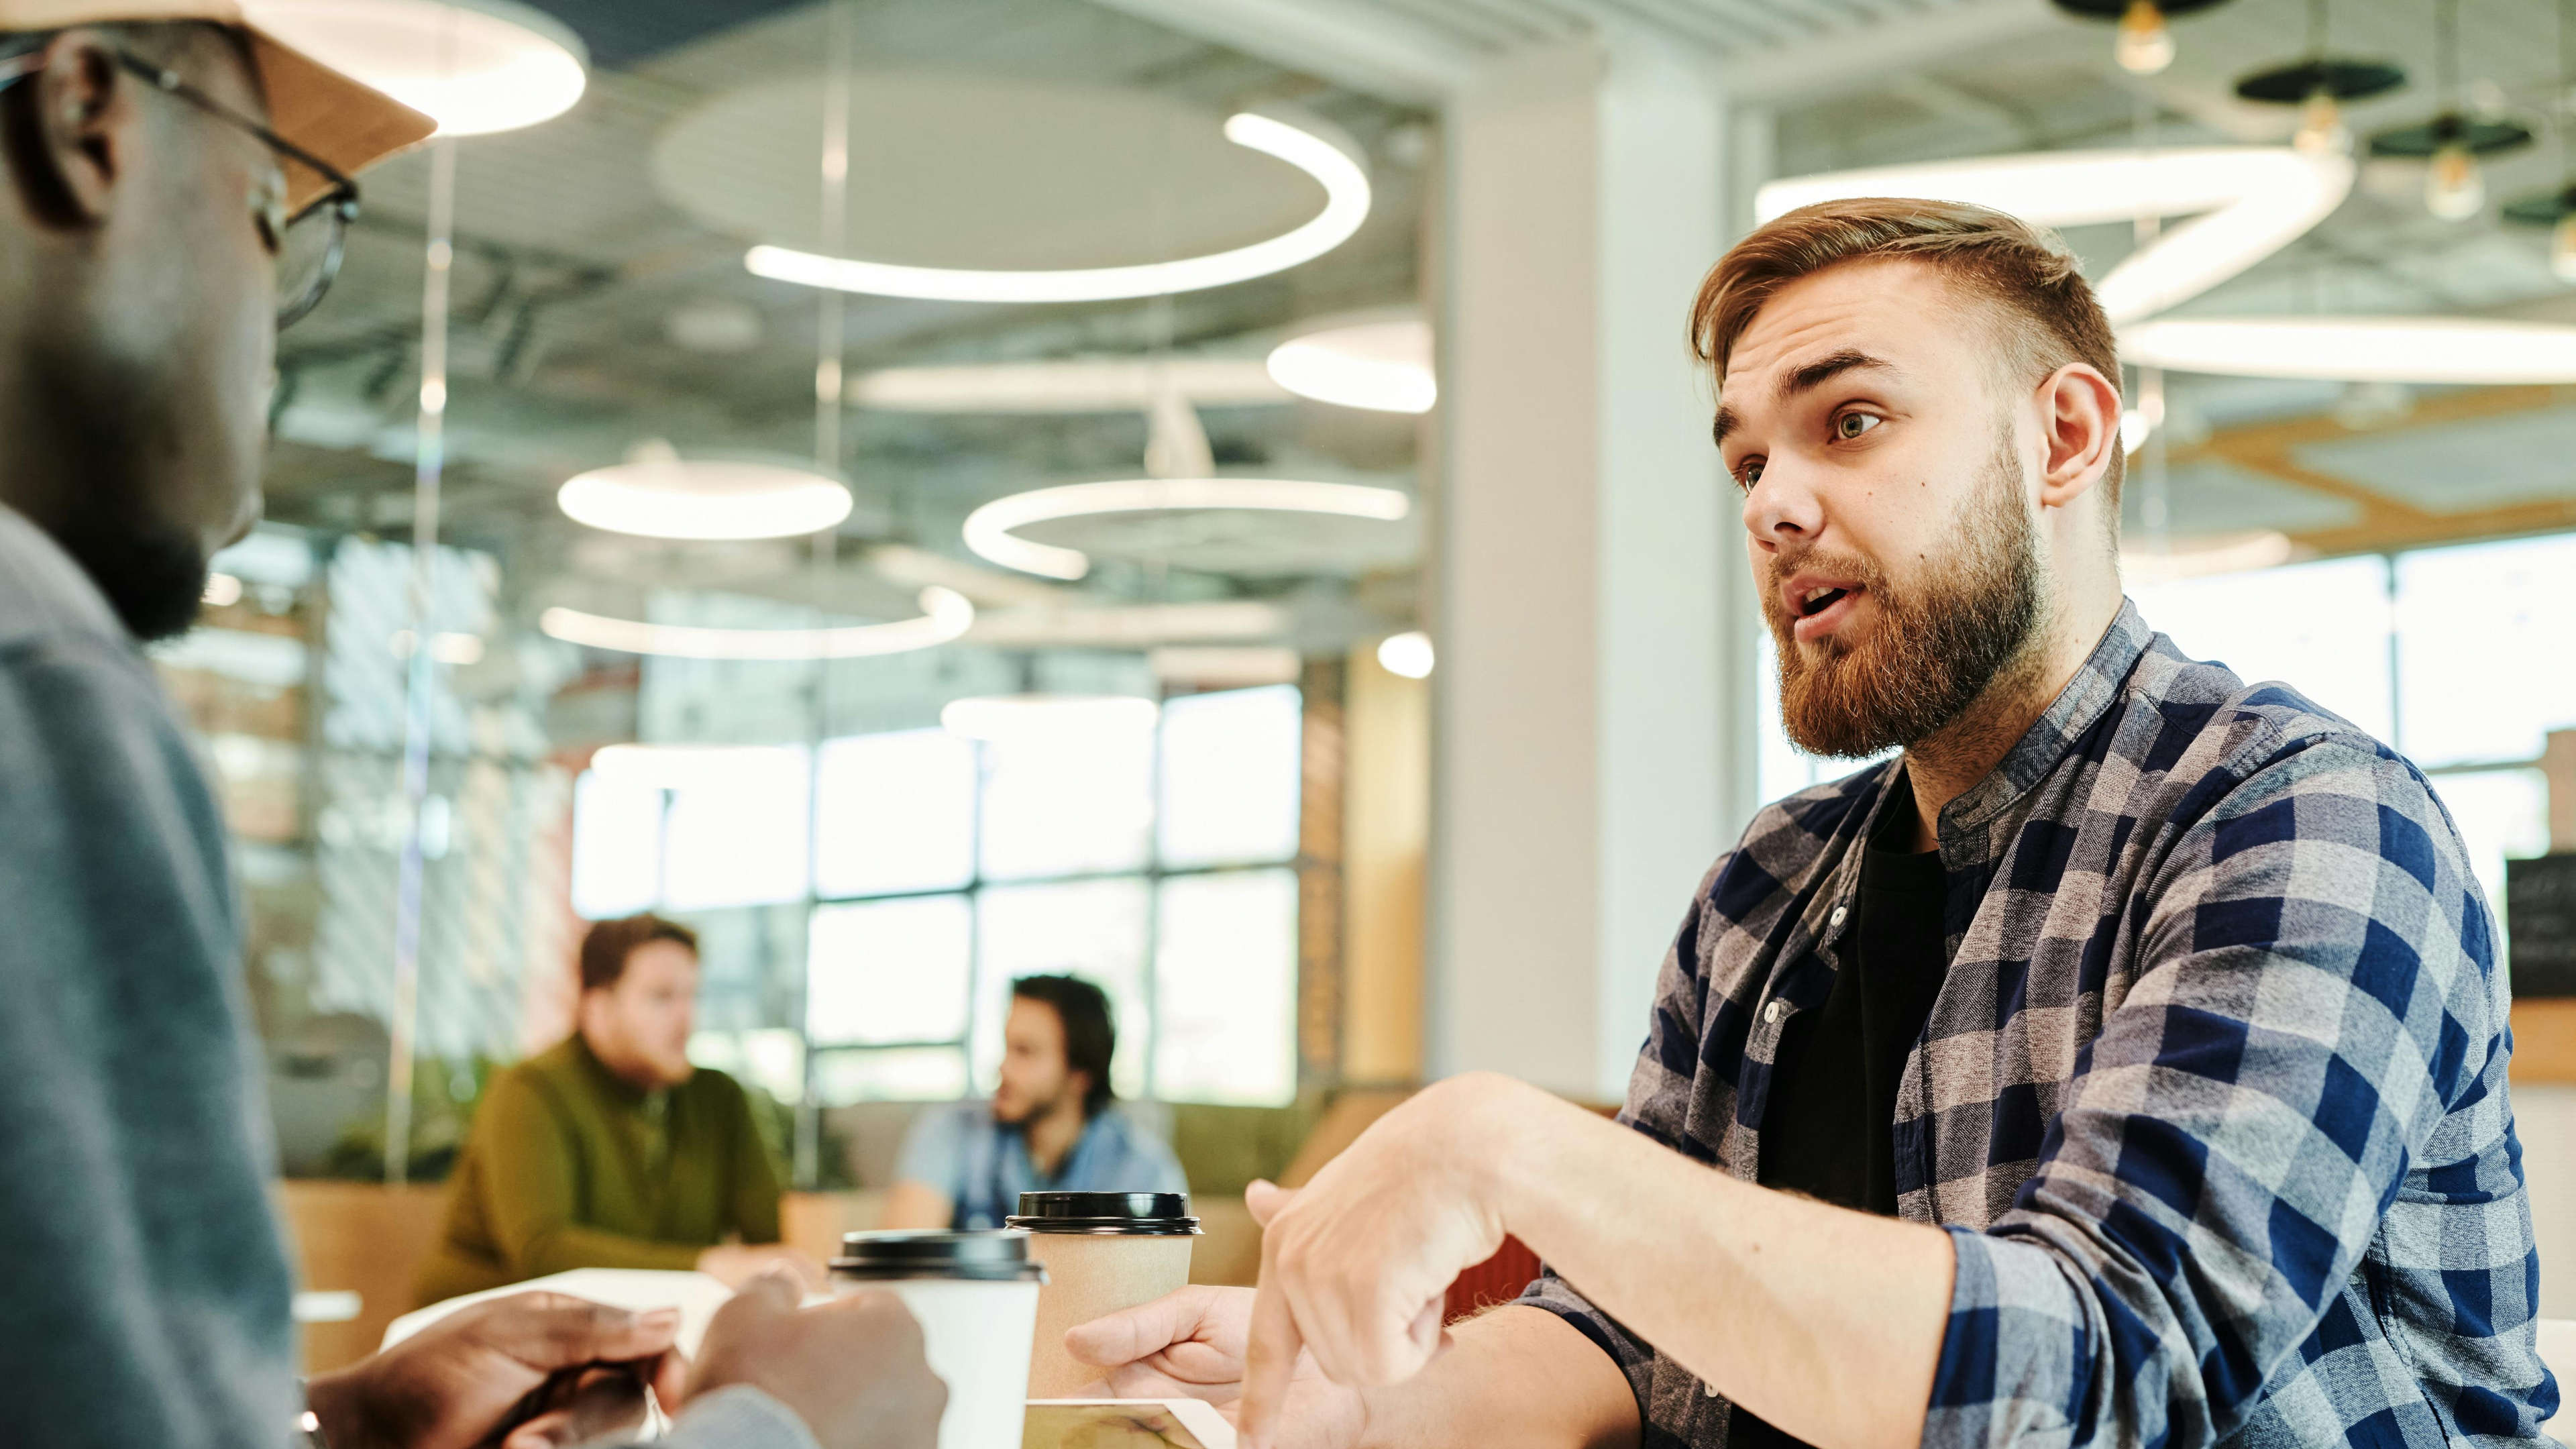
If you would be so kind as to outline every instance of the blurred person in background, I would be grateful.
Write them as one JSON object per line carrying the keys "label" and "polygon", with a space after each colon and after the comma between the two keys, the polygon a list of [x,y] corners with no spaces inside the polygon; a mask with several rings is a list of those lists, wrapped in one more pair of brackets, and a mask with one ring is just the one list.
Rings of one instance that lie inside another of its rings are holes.
{"label": "blurred person in background", "polygon": [[744,1088],[725,1072],[695,1067],[687,1057],[701,972],[695,934],[683,925],[647,914],[593,924],[579,949],[580,992],[575,1033],[554,1048],[495,1075],[479,1107],[454,1177],[442,1241],[420,1271],[414,1295],[422,1304],[576,1268],[603,1267],[703,1271],[732,1285],[771,1265],[784,1264],[819,1289],[822,1265],[780,1244],[780,1176]]}
{"label": "blurred person in background", "polygon": [[915,1120],[902,1151],[883,1224],[890,1229],[999,1228],[1023,1191],[1185,1192],[1187,1179],[1169,1147],[1117,1107],[1110,1081],[1117,1038],[1106,995],[1092,982],[1068,975],[1039,975],[1014,981],[998,1087],[989,1103],[967,1102],[926,1110]]}
{"label": "blurred person in background", "polygon": [[718,1315],[693,1370],[670,1358],[676,1322],[533,1293],[481,1304],[389,1352],[297,1386],[288,1247],[269,1192],[277,1160],[245,998],[240,924],[225,820],[194,747],[139,645],[191,626],[216,553],[256,519],[277,334],[329,287],[359,194],[347,175],[430,134],[432,120],[246,26],[235,0],[0,0],[0,922],[0,1363],[7,1365],[6,1442],[60,1449],[190,1445],[269,1449],[303,1440],[352,1449],[452,1449],[591,1437],[638,1407],[631,1392],[609,1423],[558,1400],[549,1387],[650,1377],[686,1405],[671,1441],[685,1449],[929,1449],[944,1400],[909,1314],[881,1294],[800,1312],[791,1283],[767,1277]]}

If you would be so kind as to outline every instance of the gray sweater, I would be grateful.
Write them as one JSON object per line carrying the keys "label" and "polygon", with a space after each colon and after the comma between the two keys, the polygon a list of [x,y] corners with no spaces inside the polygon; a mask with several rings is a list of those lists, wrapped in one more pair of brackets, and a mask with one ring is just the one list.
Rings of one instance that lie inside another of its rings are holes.
{"label": "gray sweater", "polygon": [[[92,583],[44,533],[0,505],[0,1383],[0,1440],[48,1448],[278,1449],[297,1409],[288,1252],[267,1191],[275,1155],[243,993],[236,909],[222,818],[195,755],[152,671]],[[803,1423],[759,1391],[741,1388],[694,1405],[668,1444],[813,1449]]]}

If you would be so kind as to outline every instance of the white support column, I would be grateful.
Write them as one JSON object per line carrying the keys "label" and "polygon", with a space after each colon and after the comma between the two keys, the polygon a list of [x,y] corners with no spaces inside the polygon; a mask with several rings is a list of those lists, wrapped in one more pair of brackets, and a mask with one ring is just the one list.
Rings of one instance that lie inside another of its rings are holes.
{"label": "white support column", "polygon": [[1490,1067],[1581,1097],[1619,1098],[1646,1025],[1655,970],[1698,878],[1742,823],[1739,715],[1741,557],[1733,508],[1707,437],[1712,401],[1685,348],[1688,305],[1725,232],[1726,112],[1712,74],[1663,47],[1614,35],[1493,62],[1450,105],[1445,320],[1446,487],[1442,498],[1431,1066],[1435,1074]]}

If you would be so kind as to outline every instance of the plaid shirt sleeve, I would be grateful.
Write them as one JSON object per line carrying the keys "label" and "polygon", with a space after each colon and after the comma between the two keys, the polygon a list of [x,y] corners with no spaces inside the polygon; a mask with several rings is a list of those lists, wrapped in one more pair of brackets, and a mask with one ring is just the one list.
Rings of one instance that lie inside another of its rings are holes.
{"label": "plaid shirt sleeve", "polygon": [[[1741,852],[1731,852],[1719,860],[1704,879],[1659,970],[1655,1007],[1618,1121],[1669,1148],[1704,1162],[1711,1160],[1707,1149],[1684,1131],[1698,1060],[1705,992],[1703,930],[1720,928],[1711,918],[1713,891]],[[1655,1354],[1651,1347],[1594,1306],[1551,1269],[1545,1269],[1517,1302],[1557,1313],[1612,1359],[1627,1377],[1643,1411],[1648,1399]],[[1646,1443],[1663,1443],[1649,1425]]]}
{"label": "plaid shirt sleeve", "polygon": [[[2444,1124],[2504,1110],[2506,989],[2494,965],[2491,921],[2448,818],[2410,764],[2352,734],[2270,743],[2243,768],[2214,772],[2174,814],[2182,832],[2134,911],[2147,964],[2079,1060],[2031,1180],[1987,1233],[1952,1228],[1958,1268],[1923,1444],[2211,1444],[2242,1425],[2273,1373],[2307,1344],[2333,1339],[2344,1286],[2377,1233],[2405,1236],[2408,1174],[2478,1172]],[[2448,1292],[2454,1331],[2474,1340],[2526,1294],[2527,1239],[2500,1223],[2494,1231],[2435,1230],[2406,1245]],[[2449,1386],[2464,1421],[2482,1388]]]}

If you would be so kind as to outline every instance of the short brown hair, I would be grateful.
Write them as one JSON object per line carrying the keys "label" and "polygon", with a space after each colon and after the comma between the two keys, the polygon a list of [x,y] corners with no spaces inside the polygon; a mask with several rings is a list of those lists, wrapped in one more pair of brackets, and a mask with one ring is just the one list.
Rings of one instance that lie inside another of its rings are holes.
{"label": "short brown hair", "polygon": [[697,934],[685,925],[648,913],[625,918],[597,921],[584,936],[579,953],[581,988],[586,991],[612,988],[621,980],[631,953],[654,940],[675,942],[695,955],[698,950]]}
{"label": "short brown hair", "polygon": [[[1731,248],[1704,279],[1690,314],[1690,339],[1694,353],[1723,379],[1728,354],[1763,305],[1784,285],[1843,263],[1875,259],[1918,259],[1988,305],[2009,372],[2031,384],[2069,362],[2087,363],[2120,390],[2121,374],[2112,327],[2072,253],[2055,234],[2000,211],[1967,203],[1893,198],[1859,198],[1818,203],[1790,211],[1762,225]],[[2115,518],[2124,458],[2116,446],[2104,479]]]}

